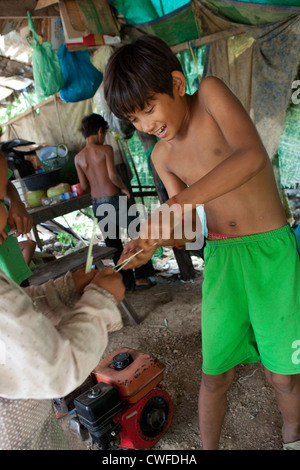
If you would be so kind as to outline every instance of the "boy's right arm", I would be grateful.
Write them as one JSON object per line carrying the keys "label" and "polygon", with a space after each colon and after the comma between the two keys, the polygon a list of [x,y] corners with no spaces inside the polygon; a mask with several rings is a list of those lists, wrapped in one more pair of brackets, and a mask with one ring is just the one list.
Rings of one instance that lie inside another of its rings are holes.
{"label": "boy's right arm", "polygon": [[130,193],[128,189],[118,174],[117,174],[114,162],[114,157],[113,150],[111,146],[107,146],[105,154],[106,158],[106,163],[107,167],[108,175],[113,184],[119,188],[120,188],[122,194],[126,195],[129,200],[130,196]]}

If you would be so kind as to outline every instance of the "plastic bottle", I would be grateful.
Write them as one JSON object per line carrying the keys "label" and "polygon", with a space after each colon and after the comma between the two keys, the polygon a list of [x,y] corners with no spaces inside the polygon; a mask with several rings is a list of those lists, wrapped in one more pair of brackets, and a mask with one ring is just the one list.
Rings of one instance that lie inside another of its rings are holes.
{"label": "plastic bottle", "polygon": [[65,201],[66,201],[74,197],[74,196],[72,192],[65,192],[48,198],[42,198],[42,204],[43,206],[47,206],[59,203]]}

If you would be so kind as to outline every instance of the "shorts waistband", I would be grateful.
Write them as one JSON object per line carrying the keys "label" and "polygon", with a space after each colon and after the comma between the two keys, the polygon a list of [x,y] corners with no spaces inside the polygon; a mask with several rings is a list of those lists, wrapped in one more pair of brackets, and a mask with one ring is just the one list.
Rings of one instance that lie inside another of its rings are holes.
{"label": "shorts waistband", "polygon": [[224,235],[214,232],[210,231],[208,231],[207,241],[212,241],[222,239],[232,238],[236,238],[238,236]]}
{"label": "shorts waistband", "polygon": [[108,203],[119,199],[120,194],[118,192],[117,194],[109,196],[97,197],[92,197],[91,199],[93,204]]}
{"label": "shorts waistband", "polygon": [[234,245],[247,243],[261,241],[267,239],[276,237],[292,231],[292,230],[289,224],[288,224],[280,228],[266,232],[255,234],[248,235],[244,236],[231,237],[212,240],[206,240],[206,242],[209,246],[218,245]]}

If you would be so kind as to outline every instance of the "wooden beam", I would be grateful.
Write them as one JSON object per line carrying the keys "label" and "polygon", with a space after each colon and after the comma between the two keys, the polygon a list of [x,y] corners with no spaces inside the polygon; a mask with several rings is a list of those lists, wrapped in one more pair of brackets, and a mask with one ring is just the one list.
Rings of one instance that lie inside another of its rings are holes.
{"label": "wooden beam", "polygon": [[46,105],[52,101],[55,102],[56,96],[57,95],[53,95],[45,100],[32,107],[31,107],[22,113],[18,115],[6,122],[1,124],[2,127],[12,125],[20,119],[26,116],[36,110]]}
{"label": "wooden beam", "polygon": [[21,76],[25,78],[28,78],[33,79],[33,74],[31,65],[19,61],[13,60],[7,57],[3,56],[0,55],[0,76],[8,77],[15,76]]}
{"label": "wooden beam", "polygon": [[4,19],[17,20],[27,19],[27,11],[30,11],[32,18],[36,19],[38,18],[42,19],[46,17],[50,18],[53,17],[59,17],[59,10],[57,5],[50,6],[42,9],[36,10],[35,9],[37,2],[36,0],[27,0],[23,1],[15,0],[0,0],[0,19]]}
{"label": "wooden beam", "polygon": [[209,44],[218,40],[225,39],[229,37],[236,36],[241,34],[245,32],[245,29],[241,27],[231,29],[210,34],[209,35],[179,44],[172,47],[171,48],[174,53],[180,52],[188,49],[192,45],[196,47]]}

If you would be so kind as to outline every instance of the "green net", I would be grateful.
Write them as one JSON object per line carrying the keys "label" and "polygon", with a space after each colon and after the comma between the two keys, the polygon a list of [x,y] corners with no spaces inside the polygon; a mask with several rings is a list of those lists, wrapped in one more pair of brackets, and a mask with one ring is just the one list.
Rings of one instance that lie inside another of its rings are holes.
{"label": "green net", "polygon": [[196,91],[200,83],[201,79],[203,75],[204,64],[205,52],[206,46],[198,47],[194,47],[193,42],[191,41],[188,49],[178,53],[176,55],[180,62],[184,73],[187,80],[187,93],[192,94]]}
{"label": "green net", "polygon": [[285,127],[279,143],[278,152],[280,176],[281,185],[285,188],[291,189],[295,189],[299,186],[300,180],[300,128],[299,124],[300,120],[300,107],[298,103],[294,105],[291,105],[287,111]]}

